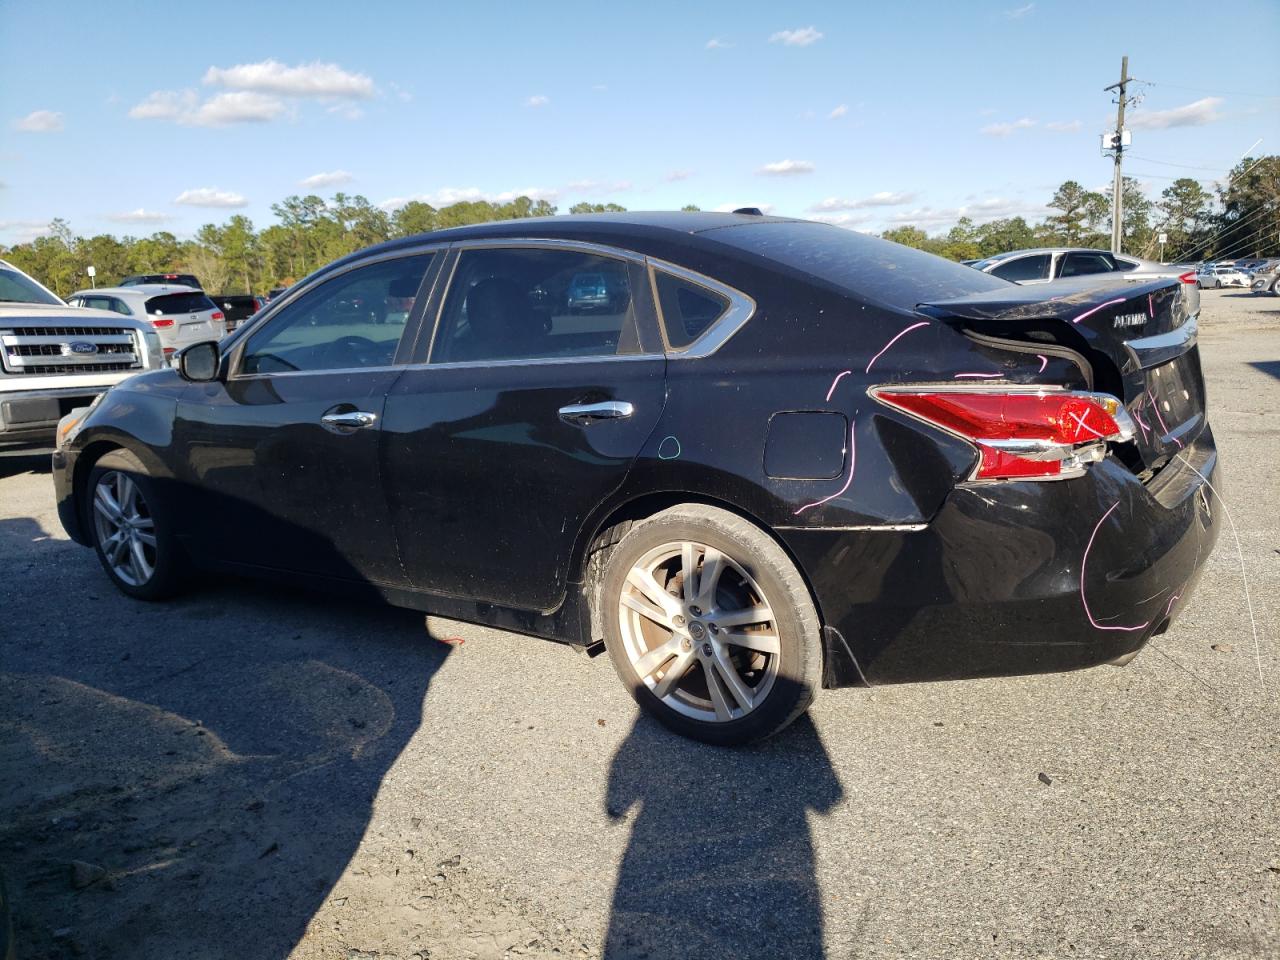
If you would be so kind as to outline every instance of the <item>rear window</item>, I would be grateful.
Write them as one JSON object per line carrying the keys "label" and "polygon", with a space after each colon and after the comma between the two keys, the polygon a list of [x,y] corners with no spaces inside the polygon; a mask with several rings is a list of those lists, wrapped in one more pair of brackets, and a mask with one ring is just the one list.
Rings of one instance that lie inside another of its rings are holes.
{"label": "rear window", "polygon": [[832,225],[800,221],[777,221],[738,226],[714,228],[701,234],[730,246],[774,260],[786,266],[860,296],[906,310],[913,310],[919,303],[1007,289],[1007,282],[935,255]]}
{"label": "rear window", "polygon": [[1045,253],[1014,258],[1002,262],[990,271],[991,275],[1013,282],[1023,282],[1048,279],[1051,262],[1051,254]]}
{"label": "rear window", "polygon": [[214,305],[206,295],[198,293],[176,293],[152,297],[146,301],[145,308],[146,314],[187,314],[215,310]]}
{"label": "rear window", "polygon": [[656,285],[661,313],[668,344],[675,349],[681,349],[688,346],[708,329],[729,307],[728,300],[706,288],[692,283],[659,270],[656,274]]}

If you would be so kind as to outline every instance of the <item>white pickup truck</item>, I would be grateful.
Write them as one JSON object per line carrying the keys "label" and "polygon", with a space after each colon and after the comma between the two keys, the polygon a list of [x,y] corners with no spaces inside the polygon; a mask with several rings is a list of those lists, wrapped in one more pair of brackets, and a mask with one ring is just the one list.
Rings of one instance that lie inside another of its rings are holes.
{"label": "white pickup truck", "polygon": [[164,366],[166,362],[157,332],[147,324],[112,312],[69,306],[48,289],[7,262],[0,260],[0,443],[53,440],[60,418],[75,408],[87,406],[115,383],[140,372]]}

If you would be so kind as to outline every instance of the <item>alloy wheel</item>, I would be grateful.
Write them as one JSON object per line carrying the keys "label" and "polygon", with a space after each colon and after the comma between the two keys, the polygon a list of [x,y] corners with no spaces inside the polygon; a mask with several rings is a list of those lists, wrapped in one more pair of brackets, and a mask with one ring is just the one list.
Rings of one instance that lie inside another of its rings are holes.
{"label": "alloy wheel", "polygon": [[768,696],[778,675],[781,647],[777,621],[765,592],[738,561],[721,551],[699,542],[684,541],[665,544],[647,552],[628,570],[619,601],[619,621],[625,653],[637,677],[660,700],[677,712],[696,720],[721,723],[742,719],[763,703]]}
{"label": "alloy wheel", "polygon": [[99,547],[111,572],[127,585],[144,586],[156,572],[156,541],[154,518],[138,484],[127,474],[119,471],[108,471],[98,479],[93,496],[93,517]]}

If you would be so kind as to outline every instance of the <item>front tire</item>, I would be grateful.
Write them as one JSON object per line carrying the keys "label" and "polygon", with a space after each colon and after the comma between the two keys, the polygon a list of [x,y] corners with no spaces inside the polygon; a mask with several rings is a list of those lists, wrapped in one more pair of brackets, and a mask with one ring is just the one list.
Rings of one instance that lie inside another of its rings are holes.
{"label": "front tire", "polygon": [[807,710],[819,690],[822,660],[819,618],[805,582],[782,548],[758,527],[730,512],[703,505],[682,505],[662,512],[634,526],[607,556],[601,593],[606,645],[616,672],[640,706],[672,730],[697,740],[720,745],[737,745],[759,740],[778,732]]}
{"label": "front tire", "polygon": [[118,589],[135,599],[160,600],[179,592],[185,579],[186,559],[174,535],[170,518],[164,509],[154,483],[137,457],[127,451],[117,450],[102,457],[91,470],[86,487],[88,523],[96,553],[103,567]]}

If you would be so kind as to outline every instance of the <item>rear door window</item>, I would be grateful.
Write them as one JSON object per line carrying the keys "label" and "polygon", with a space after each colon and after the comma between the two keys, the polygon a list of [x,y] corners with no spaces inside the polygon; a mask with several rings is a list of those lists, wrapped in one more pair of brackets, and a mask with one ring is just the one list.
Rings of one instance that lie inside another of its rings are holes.
{"label": "rear door window", "polygon": [[150,315],[165,315],[188,314],[214,310],[215,306],[205,294],[194,293],[178,293],[155,296],[150,298],[146,301],[145,308],[146,313]]}
{"label": "rear door window", "polygon": [[445,300],[430,359],[434,363],[614,356],[641,352],[627,261],[583,251],[512,247],[462,250]]}
{"label": "rear door window", "polygon": [[1051,254],[1045,253],[1035,255],[1013,258],[1003,262],[989,271],[991,275],[1013,282],[1023,282],[1049,279]]}
{"label": "rear door window", "polygon": [[1116,266],[1108,254],[1101,252],[1091,252],[1075,251],[1067,253],[1064,257],[1059,276],[1064,277],[1080,276],[1112,272],[1116,271]]}
{"label": "rear door window", "polygon": [[115,297],[90,295],[78,298],[78,306],[105,310],[128,316],[132,313],[121,300]]}

